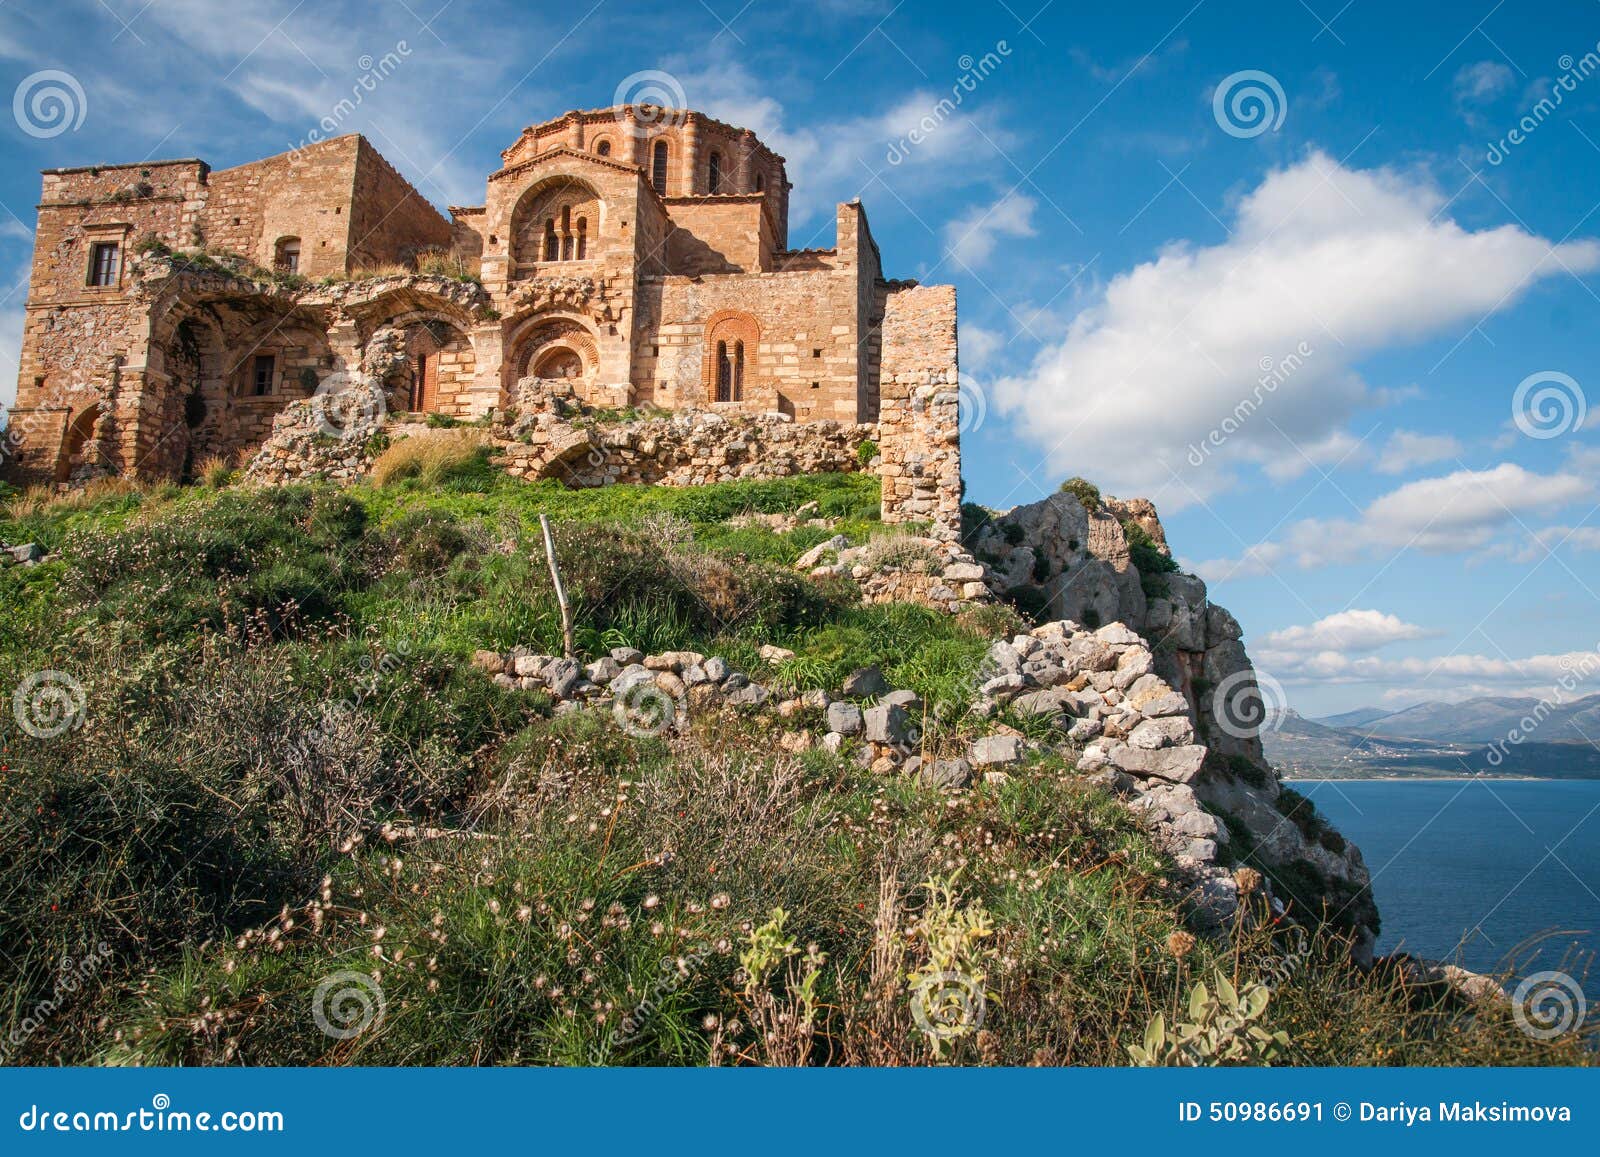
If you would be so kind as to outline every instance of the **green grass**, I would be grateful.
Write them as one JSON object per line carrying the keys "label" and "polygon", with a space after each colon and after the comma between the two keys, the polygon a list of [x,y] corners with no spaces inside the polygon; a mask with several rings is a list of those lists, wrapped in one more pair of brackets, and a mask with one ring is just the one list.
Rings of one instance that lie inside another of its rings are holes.
{"label": "green grass", "polygon": [[[785,755],[773,716],[701,716],[683,737],[632,739],[604,713],[555,714],[543,693],[503,690],[469,661],[476,647],[559,649],[560,621],[537,535],[539,513],[550,516],[585,655],[619,645],[706,650],[779,684],[832,687],[867,663],[928,699],[928,754],[959,750],[986,641],[1020,625],[1003,607],[954,617],[906,605],[859,606],[853,585],[795,575],[791,560],[826,531],[727,526],[737,514],[791,512],[812,500],[860,541],[878,530],[875,480],[840,476],[674,490],[638,486],[572,492],[470,469],[430,488],[408,479],[384,487],[154,490],[21,505],[0,536],[49,546],[43,566],[0,568],[0,687],[47,669],[71,678],[83,704],[74,727],[40,738],[0,711],[0,1042],[24,1024],[63,966],[105,946],[110,957],[66,1004],[6,1055],[28,1063],[269,1064],[766,1063],[797,1055],[814,1064],[1035,1063],[1117,1064],[1156,1012],[1172,1018],[1194,977],[1220,966],[1242,980],[1268,972],[1284,933],[1260,913],[1221,939],[1174,951],[1186,912],[1170,866],[1124,809],[1055,754],[956,797],[861,768],[857,748]],[[1329,936],[1274,995],[1269,1027],[1290,1032],[1294,1063],[1587,1063],[1577,1039],[1531,1042],[1494,1008],[1470,1016],[1443,996],[1404,990],[1392,974],[1356,972]],[[970,956],[990,997],[984,1030],[936,1053],[911,1016],[906,977],[930,960],[917,924],[945,888],[993,929]],[[780,906],[798,949],[822,952],[815,1035],[790,1039],[800,992],[781,973],[751,990],[736,976],[740,952]],[[312,1013],[318,985],[346,971],[377,975],[385,1017],[348,1042],[325,1036]],[[755,653],[768,641],[797,653],[774,670]]]}

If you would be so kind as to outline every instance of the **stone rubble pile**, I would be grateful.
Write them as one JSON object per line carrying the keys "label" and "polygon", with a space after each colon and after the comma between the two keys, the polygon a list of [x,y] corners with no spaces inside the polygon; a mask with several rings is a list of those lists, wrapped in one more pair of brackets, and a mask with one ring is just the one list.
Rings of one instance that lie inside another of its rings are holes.
{"label": "stone rubble pile", "polygon": [[845,535],[837,535],[809,550],[796,561],[794,568],[815,577],[844,576],[854,579],[861,588],[863,603],[912,602],[953,613],[972,606],[993,602],[986,569],[957,543],[914,535],[885,536],[861,546],[851,546]]}
{"label": "stone rubble pile", "polygon": [[[833,693],[818,689],[798,693],[755,681],[720,658],[686,650],[652,655],[623,646],[588,664],[519,647],[507,652],[477,651],[473,660],[502,686],[547,692],[559,713],[590,707],[612,710],[621,726],[635,733],[657,734],[682,727],[691,716],[722,707],[770,712],[787,726],[778,739],[781,749],[795,753],[819,747],[836,753],[851,745],[860,764],[876,774],[912,776],[942,790],[962,790],[979,781],[995,783],[1022,772],[1030,753],[1053,749],[1069,754],[1090,781],[1113,793],[1137,814],[1191,882],[1201,916],[1218,923],[1230,918],[1238,903],[1238,887],[1219,853],[1229,842],[1228,830],[1204,805],[1191,785],[1207,764],[1208,749],[1197,741],[1187,700],[1155,673],[1152,654],[1141,638],[1119,622],[1091,631],[1064,620],[991,644],[973,709],[979,718],[991,719],[988,733],[969,739],[961,755],[923,755],[923,730],[929,706],[914,691],[891,688],[875,666],[858,669]],[[995,718],[1004,709],[1051,722],[1050,739],[1035,741]],[[776,665],[794,654],[770,645],[762,648],[762,658]]]}
{"label": "stone rubble pile", "polygon": [[624,482],[684,486],[739,480],[760,480],[811,474],[854,472],[863,466],[859,447],[876,433],[874,425],[822,421],[796,424],[790,416],[778,413],[751,414],[688,410],[663,417],[613,424],[573,419],[552,409],[529,415],[517,410],[498,423],[495,431],[504,469],[513,476],[531,480],[553,478],[572,487],[596,487]]}

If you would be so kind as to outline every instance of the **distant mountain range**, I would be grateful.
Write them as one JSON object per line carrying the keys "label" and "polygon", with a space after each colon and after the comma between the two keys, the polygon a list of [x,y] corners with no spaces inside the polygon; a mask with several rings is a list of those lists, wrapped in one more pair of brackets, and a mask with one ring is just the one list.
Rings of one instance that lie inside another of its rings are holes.
{"label": "distant mountain range", "polygon": [[[1261,735],[1268,759],[1290,777],[1445,776],[1483,774],[1553,778],[1600,778],[1600,693],[1562,704],[1544,703],[1532,697],[1482,697],[1454,703],[1426,702],[1398,711],[1364,708],[1311,720],[1292,710],[1277,712]],[[1521,742],[1509,741],[1519,733]]]}

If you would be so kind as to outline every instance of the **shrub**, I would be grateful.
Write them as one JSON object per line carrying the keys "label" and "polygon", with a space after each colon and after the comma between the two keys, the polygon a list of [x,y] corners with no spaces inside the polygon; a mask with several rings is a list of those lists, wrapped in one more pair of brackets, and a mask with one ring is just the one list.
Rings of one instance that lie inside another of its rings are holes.
{"label": "shrub", "polygon": [[856,452],[857,461],[863,469],[867,468],[875,457],[879,456],[880,450],[877,442],[870,439],[864,439],[858,446]]}
{"label": "shrub", "polygon": [[1077,498],[1087,511],[1093,512],[1102,502],[1101,492],[1096,486],[1084,478],[1075,476],[1064,481],[1059,488],[1060,493],[1070,494]]}
{"label": "shrub", "polygon": [[1125,539],[1128,543],[1130,559],[1140,572],[1141,576],[1156,576],[1173,573],[1179,570],[1177,562],[1156,546],[1154,541],[1142,525],[1131,519],[1121,524]]}

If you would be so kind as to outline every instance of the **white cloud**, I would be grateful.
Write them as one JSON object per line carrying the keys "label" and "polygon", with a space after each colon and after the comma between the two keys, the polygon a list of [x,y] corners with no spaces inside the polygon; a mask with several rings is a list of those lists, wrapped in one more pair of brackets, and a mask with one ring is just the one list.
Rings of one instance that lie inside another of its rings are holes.
{"label": "white cloud", "polygon": [[[905,174],[915,180],[901,195],[932,186],[956,186],[992,176],[1000,155],[1018,144],[1016,136],[1001,125],[994,109],[982,107],[978,97],[952,113],[939,113],[940,101],[950,101],[950,93],[924,89],[907,92],[895,105],[832,122],[812,120],[791,126],[784,106],[772,93],[776,87],[770,78],[756,78],[726,47],[712,48],[714,60],[673,58],[665,66],[680,80],[688,105],[719,119],[750,129],[783,158],[794,187],[790,202],[792,225],[797,231],[809,222],[831,231],[833,204],[865,192],[875,179],[895,183]],[[889,156],[896,145],[899,164],[890,164]],[[920,138],[916,144],[906,143],[913,132]]]}
{"label": "white cloud", "polygon": [[1390,435],[1378,457],[1376,468],[1380,473],[1399,474],[1419,466],[1458,457],[1464,450],[1460,440],[1450,435],[1427,435],[1404,430],[1396,430]]}
{"label": "white cloud", "polygon": [[1536,280],[1567,268],[1579,272],[1600,267],[1600,243],[1585,239],[1555,246],[1512,225],[1471,232],[1447,217],[1445,196],[1431,182],[1389,169],[1352,170],[1315,151],[1298,163],[1273,171],[1239,203],[1230,239],[1211,248],[1176,242],[1158,257],[1112,279],[1057,343],[1042,351],[1027,374],[998,382],[997,401],[1024,434],[1046,449],[1056,470],[1088,476],[1116,493],[1157,493],[1170,508],[1228,487],[1241,464],[1272,464],[1283,474],[1305,466],[1299,450],[1333,452],[1330,434],[1375,397],[1351,367],[1361,356],[1450,331],[1509,305]]}
{"label": "white cloud", "polygon": [[1458,104],[1485,104],[1491,102],[1510,90],[1515,82],[1515,76],[1511,68],[1501,62],[1485,60],[1463,66],[1455,75],[1453,83],[1454,94]]}
{"label": "white cloud", "polygon": [[964,324],[959,327],[960,361],[964,371],[975,368],[982,372],[982,367],[1005,346],[1005,338],[999,331],[972,324]]}
{"label": "white cloud", "polygon": [[1527,680],[1544,684],[1544,694],[1549,695],[1554,684],[1575,679],[1579,673],[1600,668],[1600,658],[1593,652],[1577,651],[1559,654],[1542,654],[1516,659],[1479,654],[1454,654],[1435,657],[1385,658],[1370,655],[1355,657],[1332,650],[1307,654],[1281,653],[1274,664],[1262,664],[1277,679],[1292,682],[1342,683],[1365,682],[1404,684],[1409,698],[1424,697],[1422,687],[1429,686],[1426,696],[1433,696],[1432,684],[1450,685],[1499,686],[1498,694],[1507,694],[1508,680]]}
{"label": "white cloud", "polygon": [[948,253],[961,265],[971,268],[987,262],[1001,237],[1030,237],[1037,233],[1031,220],[1038,203],[1034,199],[1013,191],[989,206],[976,206],[964,215],[947,223],[944,232]]}
{"label": "white cloud", "polygon": [[1213,559],[1194,564],[1194,571],[1210,581],[1264,574],[1286,565],[1307,569],[1410,549],[1436,554],[1462,553],[1486,547],[1496,532],[1518,523],[1524,514],[1557,508],[1594,494],[1594,480],[1572,473],[1539,475],[1509,462],[1482,471],[1460,470],[1445,476],[1409,482],[1369,503],[1358,519],[1306,519],[1292,524],[1281,539],[1257,544],[1235,560]]}
{"label": "white cloud", "polygon": [[1348,653],[1373,651],[1394,642],[1423,638],[1433,633],[1418,625],[1406,622],[1395,615],[1374,610],[1352,609],[1327,616],[1309,625],[1295,626],[1272,632],[1262,638],[1259,646],[1265,663],[1272,666],[1266,655],[1300,654],[1332,650]]}

